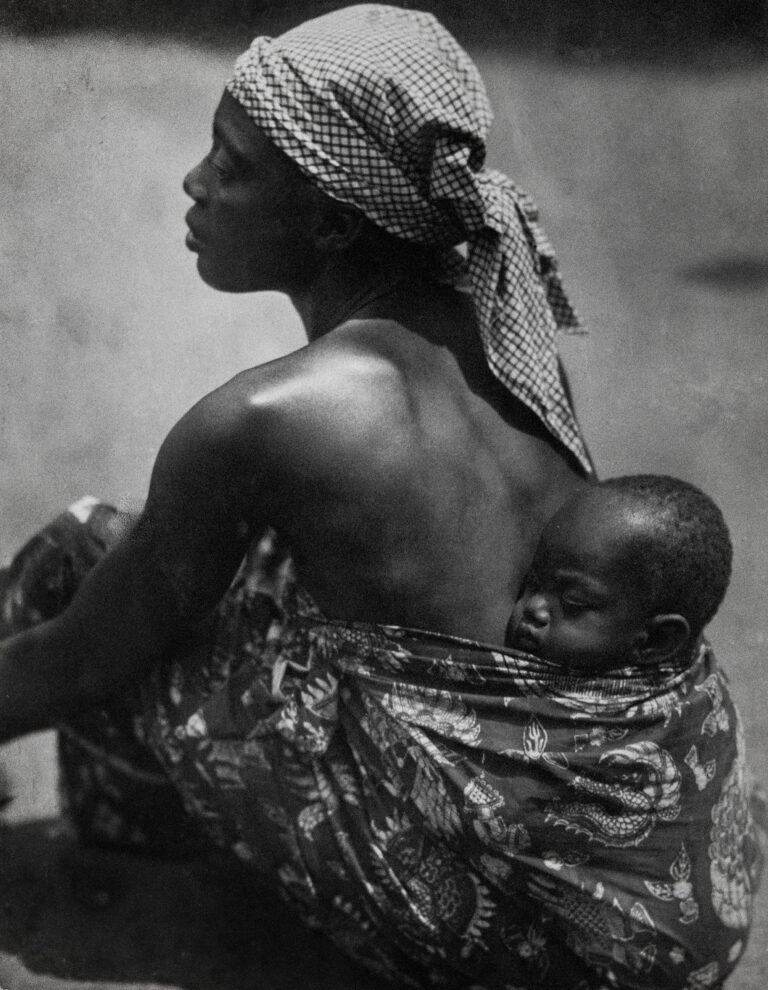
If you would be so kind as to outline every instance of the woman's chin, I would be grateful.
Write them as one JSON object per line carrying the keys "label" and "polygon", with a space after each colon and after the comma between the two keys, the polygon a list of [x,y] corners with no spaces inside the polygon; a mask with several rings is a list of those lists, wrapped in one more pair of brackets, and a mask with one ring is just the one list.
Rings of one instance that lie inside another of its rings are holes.
{"label": "woman's chin", "polygon": [[240,285],[231,277],[231,273],[223,273],[210,264],[210,260],[206,257],[205,250],[203,249],[197,252],[197,260],[196,265],[199,276],[206,285],[218,291],[230,293],[237,293],[250,291]]}

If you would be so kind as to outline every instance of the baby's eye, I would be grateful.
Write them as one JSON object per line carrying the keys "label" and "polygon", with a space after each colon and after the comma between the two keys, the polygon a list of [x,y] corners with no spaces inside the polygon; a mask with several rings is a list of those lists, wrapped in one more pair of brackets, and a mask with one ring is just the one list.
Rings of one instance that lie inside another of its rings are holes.
{"label": "baby's eye", "polygon": [[589,610],[593,607],[591,603],[573,596],[563,596],[560,601],[563,612],[568,615],[576,615]]}

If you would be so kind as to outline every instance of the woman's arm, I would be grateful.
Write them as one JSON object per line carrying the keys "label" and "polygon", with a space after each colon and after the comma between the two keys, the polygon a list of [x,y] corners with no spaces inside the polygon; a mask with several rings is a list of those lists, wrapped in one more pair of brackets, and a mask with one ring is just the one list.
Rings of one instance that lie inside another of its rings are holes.
{"label": "woman's arm", "polygon": [[[160,449],[153,472],[147,504],[136,526],[87,576],[69,607],[59,616],[0,643],[0,741],[50,725],[73,712],[103,700],[140,678],[166,649],[192,633],[216,605],[233,578],[254,528],[252,471],[244,461],[239,439],[243,434],[242,413],[225,389],[202,401],[175,426]],[[250,429],[249,454],[256,453]]]}

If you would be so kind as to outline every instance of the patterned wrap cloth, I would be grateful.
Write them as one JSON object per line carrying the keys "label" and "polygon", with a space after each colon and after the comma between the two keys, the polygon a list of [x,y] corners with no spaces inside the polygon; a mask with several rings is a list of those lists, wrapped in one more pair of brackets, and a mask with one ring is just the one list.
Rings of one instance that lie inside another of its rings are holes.
{"label": "patterned wrap cloth", "polygon": [[[593,679],[568,677],[531,656],[428,632],[327,621],[296,584],[290,559],[268,533],[252,550],[220,606],[210,641],[161,663],[130,703],[136,736],[150,745],[195,823],[272,883],[312,926],[323,930],[344,950],[399,986],[485,987],[491,990],[595,990],[606,987],[689,990],[720,987],[746,946],[761,859],[750,807],[740,723],[723,674],[706,644],[688,666],[650,673],[631,668]],[[135,762],[136,737],[121,739],[104,712],[82,718],[63,734],[63,759],[70,806],[93,814],[89,838],[153,844],[152,825],[134,802],[152,758],[145,752],[138,779],[126,764]],[[61,517],[21,552],[6,579],[2,606],[7,629],[30,624],[59,607],[99,552],[92,518]],[[168,848],[169,828],[177,822],[181,851],[195,846],[169,787],[159,848]],[[127,708],[121,699],[117,722],[124,735]],[[157,783],[147,783],[152,799],[158,801]]]}
{"label": "patterned wrap cloth", "polygon": [[[591,465],[562,382],[555,341],[555,330],[576,331],[581,325],[562,287],[553,251],[538,221],[538,211],[531,198],[500,172],[485,167],[486,137],[493,117],[484,86],[473,61],[431,14],[380,5],[357,5],[323,15],[273,39],[259,36],[238,60],[227,88],[263,132],[326,194],[360,209],[369,219],[398,238],[437,249],[439,274],[454,281],[465,275],[471,288],[486,358],[495,376],[536,414],[590,473]],[[455,248],[466,243],[466,260]]]}

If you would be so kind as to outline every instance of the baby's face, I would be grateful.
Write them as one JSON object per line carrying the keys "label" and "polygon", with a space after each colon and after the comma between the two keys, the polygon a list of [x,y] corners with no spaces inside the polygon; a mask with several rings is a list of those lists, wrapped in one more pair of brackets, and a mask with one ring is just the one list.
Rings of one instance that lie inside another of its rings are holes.
{"label": "baby's face", "polygon": [[645,525],[642,520],[612,506],[595,490],[566,504],[546,526],[507,629],[507,644],[568,668],[601,670],[626,664],[643,640],[647,615],[643,608],[640,587],[633,575],[628,539],[633,529]]}

